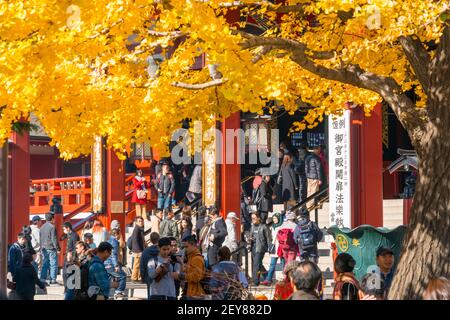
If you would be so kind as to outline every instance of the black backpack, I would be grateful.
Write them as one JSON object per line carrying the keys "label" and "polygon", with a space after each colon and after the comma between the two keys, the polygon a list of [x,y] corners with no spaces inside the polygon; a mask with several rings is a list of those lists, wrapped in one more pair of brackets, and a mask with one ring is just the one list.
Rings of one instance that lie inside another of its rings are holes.
{"label": "black backpack", "polygon": [[90,300],[89,295],[88,297],[89,279],[88,280],[89,272],[89,268],[90,264],[91,263],[88,262],[81,264],[80,269],[80,289],[76,289],[75,292],[74,296],[74,300]]}
{"label": "black backpack", "polygon": [[316,239],[315,232],[312,221],[310,221],[307,223],[302,225],[298,225],[300,232],[298,240],[299,245],[302,250],[307,250],[315,247],[317,242]]}
{"label": "black backpack", "polygon": [[262,200],[261,192],[260,190],[261,184],[255,191],[254,189],[253,196],[253,200],[254,206],[255,204],[258,208]]}
{"label": "black backpack", "polygon": [[89,270],[90,266],[94,263],[101,263],[95,260],[92,264],[90,260],[86,262],[81,264],[80,269],[80,289],[75,290],[74,300],[96,300],[96,295],[91,297],[90,298],[88,294],[89,286]]}

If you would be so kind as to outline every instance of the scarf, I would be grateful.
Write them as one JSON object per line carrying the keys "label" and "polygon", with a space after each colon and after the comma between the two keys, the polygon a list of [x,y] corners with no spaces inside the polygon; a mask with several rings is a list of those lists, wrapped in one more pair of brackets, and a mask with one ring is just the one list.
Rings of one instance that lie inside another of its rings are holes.
{"label": "scarf", "polygon": [[345,272],[347,273],[342,273],[337,276],[334,289],[333,292],[333,300],[342,300],[342,289],[345,283],[349,283],[353,285],[357,289],[358,293],[358,299],[361,300],[364,296],[358,281],[352,272]]}

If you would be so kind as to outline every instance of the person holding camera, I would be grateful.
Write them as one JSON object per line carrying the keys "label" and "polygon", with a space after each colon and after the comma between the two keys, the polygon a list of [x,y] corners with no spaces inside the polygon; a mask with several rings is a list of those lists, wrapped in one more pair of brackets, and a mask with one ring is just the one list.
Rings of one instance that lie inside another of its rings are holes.
{"label": "person holding camera", "polygon": [[[180,265],[180,270],[184,269],[183,268],[184,261],[183,260],[183,254],[180,250],[179,246],[178,245],[178,240],[174,237],[169,237],[169,238],[171,242],[170,261],[172,266],[175,267],[175,263]],[[179,297],[180,293],[181,285],[181,281],[175,278],[176,297]]]}
{"label": "person holding camera", "polygon": [[197,247],[197,239],[195,235],[190,235],[182,239],[183,247],[184,245],[187,261],[183,267],[183,271],[178,275],[177,279],[186,282],[185,298],[190,298],[202,296],[205,294],[201,282],[205,276],[206,269],[204,259]]}
{"label": "person holding camera", "polygon": [[148,263],[148,278],[150,283],[149,300],[176,300],[176,295],[175,280],[178,276],[181,267],[179,263],[171,264],[171,259],[170,255],[171,251],[171,242],[169,238],[165,237],[159,240],[158,245],[160,250],[157,259],[150,259]]}
{"label": "person holding camera", "polygon": [[110,233],[110,238],[108,241],[112,246],[112,253],[110,257],[104,262],[105,267],[110,276],[117,278],[119,282],[119,286],[115,289],[114,299],[121,299],[125,298],[126,277],[126,273],[122,269],[122,267],[119,261],[119,256],[120,246],[118,238],[119,237],[119,233],[118,229],[112,229]]}
{"label": "person holding camera", "polygon": [[112,282],[108,273],[105,267],[104,263],[111,255],[113,250],[113,246],[108,242],[101,242],[96,250],[96,255],[93,256],[89,262],[88,281],[88,294],[91,299],[102,300],[108,300],[110,292],[110,288],[119,288],[119,283],[113,277]]}

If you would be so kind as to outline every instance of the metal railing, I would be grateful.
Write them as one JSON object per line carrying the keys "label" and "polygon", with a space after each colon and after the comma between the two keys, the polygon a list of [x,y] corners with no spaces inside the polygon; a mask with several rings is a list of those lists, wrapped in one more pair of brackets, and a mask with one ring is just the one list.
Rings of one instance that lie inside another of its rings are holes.
{"label": "metal railing", "polygon": [[305,206],[306,207],[309,202],[314,201],[313,206],[307,208],[309,212],[310,211],[314,210],[315,212],[315,222],[318,223],[318,210],[322,203],[329,199],[329,195],[328,193],[329,187],[327,187],[311,195],[302,201],[299,202],[295,205],[290,208],[290,210],[295,210],[303,206]]}

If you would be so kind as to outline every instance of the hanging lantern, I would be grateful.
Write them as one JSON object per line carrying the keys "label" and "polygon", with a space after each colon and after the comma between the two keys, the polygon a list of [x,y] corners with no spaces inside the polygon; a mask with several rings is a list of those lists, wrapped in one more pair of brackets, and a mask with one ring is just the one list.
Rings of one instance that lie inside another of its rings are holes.
{"label": "hanging lantern", "polygon": [[141,169],[144,168],[150,168],[151,164],[151,162],[153,159],[151,147],[149,143],[133,143],[132,148],[132,150],[130,156],[130,161],[135,163],[136,167]]}

